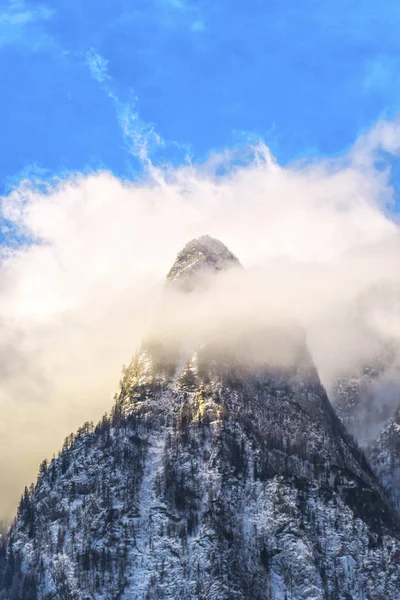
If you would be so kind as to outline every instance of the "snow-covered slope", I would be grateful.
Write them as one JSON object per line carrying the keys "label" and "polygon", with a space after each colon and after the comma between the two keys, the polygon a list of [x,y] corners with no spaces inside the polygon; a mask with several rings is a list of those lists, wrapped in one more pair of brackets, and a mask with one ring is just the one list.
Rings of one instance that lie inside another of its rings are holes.
{"label": "snow-covered slope", "polygon": [[[367,461],[336,416],[321,385],[302,336],[290,335],[282,330],[283,342],[291,345],[290,364],[248,363],[232,349],[205,343],[191,350],[175,349],[173,353],[160,342],[148,340],[123,373],[120,390],[112,410],[94,429],[87,423],[49,466],[43,466],[36,486],[24,494],[5,554],[1,598],[9,600],[85,600],[205,599],[210,600],[383,600],[400,598],[400,548],[398,522]],[[222,269],[232,264],[231,253],[221,256],[222,243],[201,238],[190,243],[179,256],[168,278],[195,293],[191,259],[197,257],[203,264]],[[184,272],[190,272],[190,286],[186,286]],[[244,347],[251,346],[252,339],[243,340]]]}

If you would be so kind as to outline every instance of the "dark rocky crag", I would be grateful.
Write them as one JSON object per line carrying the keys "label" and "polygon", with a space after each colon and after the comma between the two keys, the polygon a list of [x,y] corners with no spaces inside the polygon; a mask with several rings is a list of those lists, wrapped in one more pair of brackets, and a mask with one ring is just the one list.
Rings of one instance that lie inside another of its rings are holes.
{"label": "dark rocky crag", "polygon": [[[368,463],[332,409],[302,337],[296,334],[283,342],[290,344],[291,358],[287,364],[245,362],[231,349],[205,343],[194,349],[171,352],[154,338],[146,342],[123,373],[121,388],[111,412],[94,428],[86,423],[74,438],[67,440],[60,456],[42,468],[36,485],[25,492],[3,553],[2,600],[151,600],[155,599],[250,600],[384,600],[400,598],[400,547],[398,521]],[[182,251],[168,276],[167,289],[175,284],[195,294],[197,282],[209,268],[218,272],[239,264],[236,258],[218,241],[205,237],[190,242]]]}

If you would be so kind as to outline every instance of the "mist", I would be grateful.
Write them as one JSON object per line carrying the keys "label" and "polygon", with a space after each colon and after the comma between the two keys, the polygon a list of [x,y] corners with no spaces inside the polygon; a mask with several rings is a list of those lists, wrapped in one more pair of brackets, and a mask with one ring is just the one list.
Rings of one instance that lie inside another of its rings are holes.
{"label": "mist", "polygon": [[240,259],[245,272],[221,277],[207,301],[170,305],[168,324],[170,331],[207,331],[207,336],[218,335],[225,318],[250,328],[292,322],[302,328],[322,381],[329,388],[337,376],[351,372],[376,355],[384,344],[400,341],[400,241],[391,168],[400,150],[400,125],[396,122],[382,122],[360,137],[346,154],[334,159],[305,160],[280,166],[263,143],[211,155],[205,164],[156,167],[149,162],[141,179],[132,182],[122,181],[107,172],[69,176],[47,183],[26,179],[0,202],[3,220],[0,283],[0,404],[2,416],[0,427],[0,517],[12,516],[24,486],[35,479],[40,461],[58,451],[65,436],[88,420],[97,421],[112,405],[112,395],[117,391],[121,369],[156,324],[163,299],[163,281],[180,248],[193,237],[208,234],[221,240]]}

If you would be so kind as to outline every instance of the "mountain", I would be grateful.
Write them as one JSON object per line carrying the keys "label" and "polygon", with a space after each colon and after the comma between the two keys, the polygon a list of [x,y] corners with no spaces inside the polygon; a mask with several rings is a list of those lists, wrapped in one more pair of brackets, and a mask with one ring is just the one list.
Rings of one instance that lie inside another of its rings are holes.
{"label": "mountain", "polygon": [[[309,354],[303,333],[297,328],[281,324],[259,330],[240,328],[214,338],[186,342],[186,331],[179,331],[174,343],[153,333],[123,371],[120,389],[111,411],[95,428],[87,423],[65,441],[62,453],[49,464],[42,463],[36,485],[26,489],[2,555],[1,600],[170,600],[383,600],[400,598],[400,559],[399,522],[366,459],[333,411]],[[205,236],[186,245],[168,275],[165,294],[179,295],[179,306],[200,295],[205,285],[211,294],[216,277],[240,263],[221,242]]]}

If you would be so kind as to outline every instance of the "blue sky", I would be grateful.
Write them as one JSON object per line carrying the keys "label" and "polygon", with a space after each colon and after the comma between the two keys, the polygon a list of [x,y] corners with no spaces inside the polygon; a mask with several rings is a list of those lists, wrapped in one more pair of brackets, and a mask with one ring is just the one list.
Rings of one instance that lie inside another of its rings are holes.
{"label": "blue sky", "polygon": [[345,151],[358,135],[381,118],[392,118],[400,108],[400,5],[393,0],[374,2],[295,0],[200,0],[129,0],[75,2],[60,0],[56,3],[36,0],[0,0],[0,129],[2,133],[0,164],[1,194],[23,177],[36,174],[43,178],[71,171],[110,170],[120,177],[134,177],[141,165],[136,156],[145,142],[154,161],[181,162],[189,154],[194,161],[203,161],[210,151],[242,143],[248,136],[261,136],[282,164],[301,156],[333,156]]}

